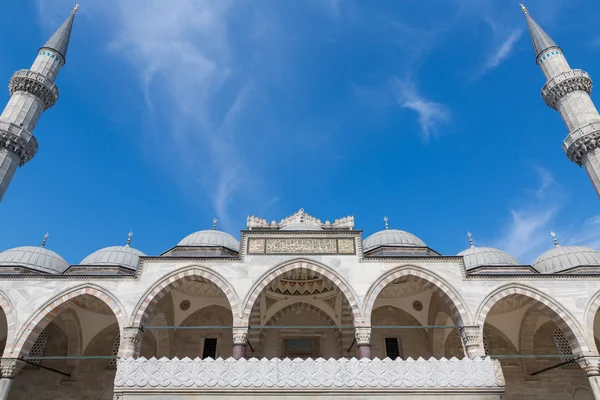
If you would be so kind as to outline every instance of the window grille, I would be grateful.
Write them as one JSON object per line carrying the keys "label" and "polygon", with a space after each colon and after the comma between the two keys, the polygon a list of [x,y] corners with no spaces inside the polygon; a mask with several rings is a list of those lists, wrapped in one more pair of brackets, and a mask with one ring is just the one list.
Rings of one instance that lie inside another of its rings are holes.
{"label": "window grille", "polygon": [[36,340],[29,353],[29,357],[32,357],[27,359],[30,363],[37,364],[41,363],[41,359],[37,359],[34,357],[42,357],[44,353],[46,345],[48,338],[48,334],[46,330],[43,330],[40,334]]}
{"label": "window grille", "polygon": [[483,336],[483,343],[485,354],[486,355],[490,354],[490,347],[488,339],[486,335],[484,333]]}
{"label": "window grille", "polygon": [[[117,335],[114,340],[111,355],[113,356],[117,356],[119,351],[120,345],[120,335]],[[111,359],[109,363],[109,367],[114,368],[116,368],[117,363],[117,359],[115,358]]]}
{"label": "window grille", "polygon": [[[554,341],[558,354],[566,357],[561,357],[561,361],[567,361],[573,358],[573,354],[569,343],[565,335],[560,329],[556,329],[553,333],[553,337]],[[576,363],[574,362],[567,365],[576,365]]]}

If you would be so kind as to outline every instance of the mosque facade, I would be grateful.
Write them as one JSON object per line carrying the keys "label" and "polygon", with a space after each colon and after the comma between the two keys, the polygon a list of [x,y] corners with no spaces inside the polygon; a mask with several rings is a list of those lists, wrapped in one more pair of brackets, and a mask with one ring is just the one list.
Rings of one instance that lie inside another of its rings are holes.
{"label": "mosque facade", "polygon": [[[330,399],[344,397],[355,399],[600,399],[600,251],[580,246],[562,246],[554,234],[547,250],[528,266],[500,249],[479,246],[469,233],[469,247],[456,255],[442,255],[416,235],[388,226],[372,235],[364,235],[351,216],[323,221],[301,210],[276,222],[251,215],[236,237],[214,228],[192,233],[160,255],[147,255],[134,248],[131,233],[123,244],[98,250],[73,265],[49,248],[48,243],[5,250],[0,253],[0,399],[232,399],[273,397]],[[33,130],[42,113],[59,99],[55,78],[64,65],[76,9],[40,51],[31,69],[16,72],[10,81],[10,101],[0,117],[0,197],[4,194],[18,167],[32,159],[38,149]],[[586,72],[570,69],[563,52],[525,11],[537,62],[548,80],[542,91],[545,102],[560,113],[570,132],[562,145],[568,157],[586,170],[597,192],[600,186],[598,139],[600,118],[589,96],[592,82]]]}

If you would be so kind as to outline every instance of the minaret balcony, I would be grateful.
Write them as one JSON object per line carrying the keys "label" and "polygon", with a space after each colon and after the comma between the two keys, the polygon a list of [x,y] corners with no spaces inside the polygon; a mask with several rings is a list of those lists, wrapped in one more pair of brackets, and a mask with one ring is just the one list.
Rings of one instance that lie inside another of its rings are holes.
{"label": "minaret balcony", "polygon": [[600,121],[586,124],[582,127],[569,133],[567,137],[563,142],[562,149],[570,160],[580,166],[582,165],[582,159],[586,153],[596,148],[600,147]]}
{"label": "minaret balcony", "polygon": [[38,149],[38,143],[36,138],[28,131],[16,125],[2,121],[0,121],[0,148],[5,148],[13,152],[19,156],[21,166],[31,160],[35,155]]}
{"label": "minaret balcony", "polygon": [[39,73],[28,70],[20,70],[12,75],[9,85],[9,89],[11,96],[16,92],[20,91],[30,93],[38,97],[43,101],[45,110],[49,109],[55,104],[59,97],[59,92],[58,88],[54,82],[43,75]]}
{"label": "minaret balcony", "polygon": [[582,70],[577,69],[562,73],[549,80],[542,89],[542,96],[547,105],[556,110],[558,102],[569,93],[577,91],[584,91],[591,95],[592,87],[592,81],[588,73]]}

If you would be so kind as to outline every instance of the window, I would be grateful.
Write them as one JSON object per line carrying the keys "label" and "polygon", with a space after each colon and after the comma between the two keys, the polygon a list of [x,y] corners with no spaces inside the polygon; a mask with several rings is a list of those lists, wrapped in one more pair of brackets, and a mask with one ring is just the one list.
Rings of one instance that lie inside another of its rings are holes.
{"label": "window", "polygon": [[485,355],[489,355],[490,353],[490,347],[488,339],[486,335],[484,333],[483,335],[483,343],[484,347]]}
{"label": "window", "polygon": [[387,357],[393,360],[397,359],[400,355],[400,351],[399,342],[397,338],[385,338],[386,353]]}
{"label": "window", "polygon": [[[120,335],[117,335],[113,343],[113,346],[111,354],[113,356],[117,356],[118,354],[119,349],[120,345]],[[111,359],[109,363],[109,367],[114,368],[116,368],[117,364],[117,359],[115,358]]]}
{"label": "window", "polygon": [[36,341],[32,347],[29,353],[29,357],[33,357],[28,359],[29,362],[35,364],[40,364],[41,360],[39,359],[35,359],[35,357],[42,357],[44,353],[46,344],[48,339],[48,334],[46,330],[43,330],[38,337]]}
{"label": "window", "polygon": [[209,358],[215,359],[216,357],[217,343],[217,339],[215,338],[205,338],[204,341],[202,359]]}
{"label": "window", "polygon": [[[553,337],[555,345],[557,349],[558,354],[565,357],[561,357],[561,361],[567,361],[573,358],[573,354],[569,343],[563,332],[559,329],[556,329],[553,333]],[[575,362],[568,365],[577,365]]]}

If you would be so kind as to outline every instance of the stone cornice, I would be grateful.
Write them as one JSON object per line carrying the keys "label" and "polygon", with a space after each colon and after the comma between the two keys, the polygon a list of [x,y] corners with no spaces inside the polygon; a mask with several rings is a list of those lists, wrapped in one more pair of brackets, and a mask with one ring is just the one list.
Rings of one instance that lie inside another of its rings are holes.
{"label": "stone cornice", "polygon": [[363,256],[358,262],[365,263],[394,263],[396,264],[400,262],[405,263],[441,263],[439,262],[448,263],[458,263],[462,265],[462,256],[442,256],[399,256],[379,257],[375,257]]}
{"label": "stone cornice", "polygon": [[38,143],[36,138],[29,132],[13,124],[1,121],[0,122],[0,147],[4,147],[13,152],[19,157],[21,166],[28,162],[34,157],[38,149]]}
{"label": "stone cornice", "polygon": [[581,166],[585,160],[585,155],[590,151],[600,147],[600,121],[585,125],[578,129],[569,133],[562,146],[563,150],[569,159],[578,165]]}
{"label": "stone cornice", "polygon": [[44,111],[50,108],[57,102],[59,95],[59,91],[55,83],[43,75],[39,73],[28,70],[19,70],[12,75],[9,85],[9,90],[11,95],[18,91],[30,93],[41,99],[44,105]]}

